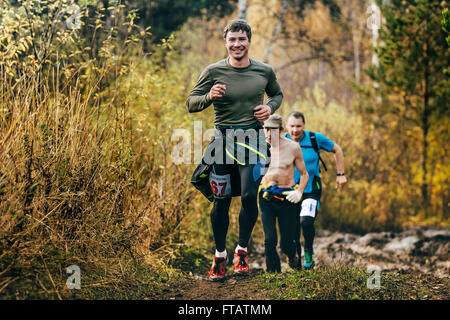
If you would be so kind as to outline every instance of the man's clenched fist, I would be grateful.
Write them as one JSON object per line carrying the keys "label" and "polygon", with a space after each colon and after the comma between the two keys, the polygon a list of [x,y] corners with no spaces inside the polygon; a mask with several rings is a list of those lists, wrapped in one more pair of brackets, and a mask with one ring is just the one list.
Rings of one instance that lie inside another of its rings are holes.
{"label": "man's clenched fist", "polygon": [[209,94],[209,98],[212,100],[223,97],[224,93],[225,95],[226,86],[221,84],[215,84],[210,90]]}
{"label": "man's clenched fist", "polygon": [[260,122],[262,122],[266,120],[270,117],[271,113],[272,110],[270,106],[266,105],[258,105],[253,109],[255,118]]}

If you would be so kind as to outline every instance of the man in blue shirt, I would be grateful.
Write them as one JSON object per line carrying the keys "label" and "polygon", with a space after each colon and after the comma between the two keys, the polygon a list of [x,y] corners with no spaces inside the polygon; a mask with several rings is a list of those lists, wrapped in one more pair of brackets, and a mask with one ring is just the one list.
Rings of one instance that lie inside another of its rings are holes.
{"label": "man in blue shirt", "polygon": [[[344,172],[344,156],[341,147],[324,135],[320,133],[311,134],[311,132],[304,130],[305,126],[305,119],[303,114],[298,111],[293,111],[288,116],[286,120],[286,128],[288,132],[285,137],[299,143],[302,151],[305,164],[309,177],[307,185],[302,196],[301,205],[300,219],[297,219],[296,233],[295,237],[297,246],[297,252],[299,256],[299,262],[301,257],[300,234],[300,229],[302,229],[305,242],[304,257],[304,265],[305,269],[309,269],[314,266],[313,251],[313,242],[315,234],[314,222],[319,208],[322,187],[320,178],[319,163],[319,156],[314,147],[312,136],[314,136],[317,143],[318,151],[322,150],[335,153],[337,173],[336,183],[338,189],[342,189],[347,182]],[[294,179],[297,184],[301,176],[296,169]]]}

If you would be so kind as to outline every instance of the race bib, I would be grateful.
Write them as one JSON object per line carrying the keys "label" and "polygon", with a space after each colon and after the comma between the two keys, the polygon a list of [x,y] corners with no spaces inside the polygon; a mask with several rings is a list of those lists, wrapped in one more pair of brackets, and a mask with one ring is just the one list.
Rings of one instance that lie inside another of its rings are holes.
{"label": "race bib", "polygon": [[302,208],[300,214],[300,216],[309,216],[314,218],[316,214],[317,200],[313,199],[305,199],[302,203]]}
{"label": "race bib", "polygon": [[216,175],[215,173],[211,172],[209,178],[212,191],[215,196],[220,197],[226,197],[231,196],[231,185],[230,174],[222,175]]}

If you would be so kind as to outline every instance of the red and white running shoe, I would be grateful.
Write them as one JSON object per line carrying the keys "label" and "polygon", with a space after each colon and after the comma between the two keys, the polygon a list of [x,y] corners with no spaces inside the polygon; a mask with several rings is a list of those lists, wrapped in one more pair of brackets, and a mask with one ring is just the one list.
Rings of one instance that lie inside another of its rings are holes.
{"label": "red and white running shoe", "polygon": [[238,253],[234,253],[234,257],[233,261],[234,265],[234,272],[237,273],[241,273],[245,274],[249,271],[248,258],[248,254],[246,251],[242,250],[238,250]]}
{"label": "red and white running shoe", "polygon": [[214,257],[212,266],[210,270],[209,275],[210,280],[215,281],[219,281],[224,279],[225,278],[226,264],[227,260],[226,258],[222,258]]}

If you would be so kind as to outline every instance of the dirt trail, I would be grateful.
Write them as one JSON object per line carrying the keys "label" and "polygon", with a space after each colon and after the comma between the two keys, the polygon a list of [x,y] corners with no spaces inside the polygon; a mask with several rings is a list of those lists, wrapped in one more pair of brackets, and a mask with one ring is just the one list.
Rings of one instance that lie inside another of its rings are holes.
{"label": "dirt trail", "polygon": [[382,271],[398,270],[422,273],[432,275],[439,278],[449,278],[450,274],[450,228],[435,229],[422,227],[415,227],[399,233],[388,232],[370,233],[363,236],[339,232],[319,231],[315,241],[314,249],[319,262],[330,266],[337,264],[366,269],[368,265],[377,265]]}
{"label": "dirt trail", "polygon": [[[179,279],[174,283],[168,283],[162,294],[158,299],[171,300],[243,300],[263,300],[268,299],[258,287],[257,277],[265,272],[264,246],[260,245],[256,245],[250,252],[250,270],[248,275],[238,275],[233,273],[232,255],[228,256],[228,262],[226,270],[226,276],[224,280],[215,282],[209,280],[208,274],[210,265],[205,265],[204,271],[200,274],[191,274],[183,279]],[[287,271],[289,267],[284,255],[280,254],[282,262],[282,271]]]}
{"label": "dirt trail", "polygon": [[171,285],[163,299],[201,300],[262,300],[267,299],[258,288],[256,285],[256,275],[263,273],[263,269],[252,269],[248,276],[241,276],[235,275],[229,272],[224,281],[218,282],[213,282],[208,280],[207,276],[203,276],[195,275],[190,278],[179,281],[176,285]]}
{"label": "dirt trail", "polygon": [[[450,279],[450,229],[435,229],[415,228],[399,233],[382,232],[378,233],[370,233],[363,236],[341,233],[332,233],[328,231],[319,231],[315,240],[315,258],[318,266],[344,266],[366,269],[368,265],[378,265],[383,272],[405,272],[419,274],[432,288],[441,278]],[[227,276],[224,282],[215,282],[209,281],[207,275],[209,266],[205,266],[204,274],[195,274],[173,283],[168,283],[159,299],[208,300],[258,300],[269,299],[258,289],[257,276],[265,271],[264,248],[261,244],[255,244],[249,258],[251,270],[248,276],[233,275],[231,262],[227,268]],[[285,255],[280,255],[282,259],[282,271],[290,270]],[[443,292],[444,299],[448,299],[448,293]]]}

